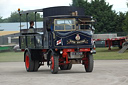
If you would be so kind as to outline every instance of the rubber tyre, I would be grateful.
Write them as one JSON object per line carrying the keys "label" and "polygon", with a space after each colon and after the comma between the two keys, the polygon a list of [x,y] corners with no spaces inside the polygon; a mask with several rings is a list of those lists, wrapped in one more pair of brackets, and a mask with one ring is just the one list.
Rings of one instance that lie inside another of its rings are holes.
{"label": "rubber tyre", "polygon": [[25,63],[26,71],[29,72],[33,72],[34,70],[34,61],[32,61],[31,56],[29,52],[26,52],[25,55]]}
{"label": "rubber tyre", "polygon": [[38,71],[39,65],[39,61],[33,61],[31,58],[31,54],[28,52],[26,52],[25,55],[25,64],[26,70],[27,72],[31,72]]}
{"label": "rubber tyre", "polygon": [[68,66],[68,64],[64,65],[60,65],[60,70],[67,70]]}
{"label": "rubber tyre", "polygon": [[69,64],[63,65],[60,66],[60,69],[63,70],[71,70],[72,66],[72,64],[70,62]]}
{"label": "rubber tyre", "polygon": [[39,67],[40,67],[39,62],[40,61],[34,61],[34,71],[38,71]]}
{"label": "rubber tyre", "polygon": [[71,70],[72,66],[72,63],[69,63],[67,69],[67,70]]}
{"label": "rubber tyre", "polygon": [[50,69],[52,74],[57,74],[58,73],[59,61],[59,60],[58,56],[55,56],[54,53],[51,53],[51,62]]}
{"label": "rubber tyre", "polygon": [[94,62],[93,59],[93,55],[89,53],[87,53],[87,55],[86,60],[84,65],[86,73],[87,72],[92,72],[93,70],[93,66]]}

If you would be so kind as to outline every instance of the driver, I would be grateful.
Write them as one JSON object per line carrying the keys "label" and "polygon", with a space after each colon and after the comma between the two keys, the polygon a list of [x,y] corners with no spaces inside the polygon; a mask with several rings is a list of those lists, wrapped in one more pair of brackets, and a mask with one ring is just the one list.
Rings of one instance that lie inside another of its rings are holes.
{"label": "driver", "polygon": [[30,30],[32,28],[35,28],[33,27],[34,25],[34,21],[30,21],[30,28],[29,26]]}
{"label": "driver", "polygon": [[34,27],[33,27],[34,25],[34,21],[30,21],[30,26],[28,32],[29,33],[34,33]]}

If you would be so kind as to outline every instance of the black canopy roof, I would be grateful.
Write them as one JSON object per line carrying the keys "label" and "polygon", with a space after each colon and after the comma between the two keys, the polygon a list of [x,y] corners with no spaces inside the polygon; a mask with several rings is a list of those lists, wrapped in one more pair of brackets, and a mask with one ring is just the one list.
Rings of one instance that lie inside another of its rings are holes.
{"label": "black canopy roof", "polygon": [[43,12],[43,9],[37,9],[33,10],[21,11],[20,14],[25,14],[35,12]]}
{"label": "black canopy roof", "polygon": [[51,7],[42,9],[31,10],[25,11],[21,11],[20,14],[25,14],[35,12],[43,12],[43,17],[55,16],[62,15],[71,15],[71,13],[77,11],[78,13],[78,15],[85,15],[84,9],[82,8],[70,6],[59,6],[55,7]]}

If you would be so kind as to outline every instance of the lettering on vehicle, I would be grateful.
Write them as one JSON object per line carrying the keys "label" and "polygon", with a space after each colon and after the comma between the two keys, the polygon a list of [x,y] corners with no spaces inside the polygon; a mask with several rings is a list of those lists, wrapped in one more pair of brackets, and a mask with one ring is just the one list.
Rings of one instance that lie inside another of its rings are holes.
{"label": "lettering on vehicle", "polygon": [[86,39],[85,39],[78,41],[73,40],[69,39],[68,41],[67,39],[67,44],[88,44],[88,40]]}

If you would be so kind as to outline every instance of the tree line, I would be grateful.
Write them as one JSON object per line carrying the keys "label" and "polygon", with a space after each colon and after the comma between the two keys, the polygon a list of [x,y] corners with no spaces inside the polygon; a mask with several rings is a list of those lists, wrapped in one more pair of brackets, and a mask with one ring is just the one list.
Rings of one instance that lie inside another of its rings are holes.
{"label": "tree line", "polygon": [[[97,21],[97,22],[94,26],[96,30],[94,31],[97,33],[108,33],[123,32],[128,32],[128,12],[124,13],[120,12],[117,13],[116,11],[112,10],[113,5],[111,5],[104,0],[91,0],[90,2],[87,0],[72,0],[72,2],[71,6],[81,7],[84,8],[85,12],[85,15],[90,15],[94,17]],[[18,12],[14,11],[16,12],[12,12],[10,17],[5,19],[2,19],[1,15],[0,17],[0,22],[19,22],[20,20]],[[32,20],[34,20],[35,16],[34,17],[34,13],[30,13],[29,16],[29,21]],[[38,12],[37,14],[37,21],[41,21],[42,19],[41,15]],[[22,22],[26,21],[26,17],[24,14],[21,19]],[[127,5],[128,7],[128,4]]]}
{"label": "tree line", "polygon": [[[0,23],[14,22],[20,22],[20,16],[18,12],[17,11],[13,11],[15,12],[12,12],[10,17],[3,19],[2,18],[0,15]],[[29,13],[28,16],[28,21],[35,21],[35,13]],[[39,14],[41,13],[36,13],[36,20],[38,21],[42,21],[43,19],[41,15]],[[22,15],[21,16],[21,21],[24,22],[26,21],[26,15],[24,14]]]}
{"label": "tree line", "polygon": [[[91,2],[88,2],[88,0],[72,0],[73,3],[72,6],[81,7],[85,9],[85,15],[92,15],[97,21],[96,25],[95,23],[96,33],[109,33],[107,32],[111,33],[114,32],[112,33],[117,32],[125,32],[123,31],[127,32],[126,31],[128,32],[128,12],[126,13],[119,12],[117,13],[113,10],[112,9],[113,5],[111,5],[104,0],[91,0]],[[127,5],[128,7],[128,4]]]}

